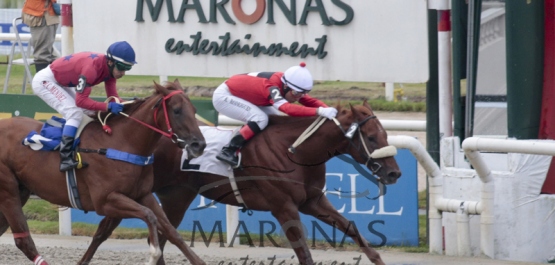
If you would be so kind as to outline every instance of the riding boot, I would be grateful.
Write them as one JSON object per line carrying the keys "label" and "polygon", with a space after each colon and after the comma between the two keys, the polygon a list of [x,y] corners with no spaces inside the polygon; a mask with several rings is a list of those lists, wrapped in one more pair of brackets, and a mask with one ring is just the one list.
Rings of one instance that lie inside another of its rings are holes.
{"label": "riding boot", "polygon": [[245,139],[238,131],[237,134],[233,136],[229,143],[225,146],[222,149],[220,153],[216,157],[217,159],[227,163],[231,165],[234,168],[239,166],[238,163],[239,163],[237,155],[237,151],[246,143]]}
{"label": "riding boot", "polygon": [[48,65],[49,64],[37,63],[35,65],[36,73],[37,73],[41,70],[47,67]]}
{"label": "riding boot", "polygon": [[74,137],[64,135],[61,140],[60,151],[61,162],[60,167],[60,172],[64,172],[77,167],[78,163],[74,158],[75,152],[73,146],[75,139]]}

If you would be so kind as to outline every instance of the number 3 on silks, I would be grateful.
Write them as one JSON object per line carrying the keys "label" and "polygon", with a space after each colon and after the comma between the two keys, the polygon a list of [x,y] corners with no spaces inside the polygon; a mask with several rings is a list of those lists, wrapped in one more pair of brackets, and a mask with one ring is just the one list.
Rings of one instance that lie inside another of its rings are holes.
{"label": "number 3 on silks", "polygon": [[82,93],[84,89],[86,86],[86,77],[82,75],[80,75],[78,81],[78,83],[76,87],[76,92]]}

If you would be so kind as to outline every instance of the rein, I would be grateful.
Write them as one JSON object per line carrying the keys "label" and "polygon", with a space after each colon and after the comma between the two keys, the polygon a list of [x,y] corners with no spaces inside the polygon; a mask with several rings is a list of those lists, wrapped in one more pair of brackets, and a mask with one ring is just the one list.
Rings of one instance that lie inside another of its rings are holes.
{"label": "rein", "polygon": [[[356,147],[353,142],[352,138],[357,131],[360,139],[361,144],[364,149],[364,155],[367,159],[364,165],[370,168],[374,175],[381,169],[382,165],[372,161],[375,159],[390,157],[396,155],[397,151],[394,146],[387,146],[375,150],[371,154],[370,152],[360,130],[360,126],[364,125],[368,121],[371,119],[378,118],[374,115],[370,115],[360,122],[356,122],[351,125],[347,131],[342,128],[340,122],[335,118],[332,119],[338,127],[349,140],[349,144],[353,146],[358,150],[360,150],[360,146]],[[288,149],[290,153],[295,153],[297,147],[309,137],[322,126],[326,119],[320,115],[299,137]],[[370,162],[374,162],[371,166],[367,166]]]}
{"label": "rein", "polygon": [[296,147],[298,146],[307,139],[315,132],[319,129],[320,126],[325,122],[325,118],[321,116],[319,116],[299,137],[288,149],[289,151],[290,152],[294,154],[296,151]]}
{"label": "rein", "polygon": [[[179,90],[178,91],[174,91],[165,96],[161,98],[163,110],[167,128],[168,128],[167,132],[164,131],[156,127],[146,123],[127,114],[121,111],[120,114],[137,122],[140,124],[145,126],[171,139],[173,143],[183,142],[185,141],[181,139],[174,133],[172,133],[172,128],[169,121],[167,109],[166,104],[166,100],[178,94],[185,92]],[[98,118],[103,126],[104,131],[109,134],[111,134],[111,130],[107,124],[106,126],[106,119],[113,113],[109,113],[103,121],[100,117],[100,112],[98,112]],[[156,126],[157,124],[156,119],[158,112],[158,107],[155,106],[155,110],[153,115]],[[112,98],[116,99],[116,102],[119,103],[119,99],[115,97],[109,97],[106,101],[112,100]],[[130,104],[135,101],[128,101],[121,104]]]}

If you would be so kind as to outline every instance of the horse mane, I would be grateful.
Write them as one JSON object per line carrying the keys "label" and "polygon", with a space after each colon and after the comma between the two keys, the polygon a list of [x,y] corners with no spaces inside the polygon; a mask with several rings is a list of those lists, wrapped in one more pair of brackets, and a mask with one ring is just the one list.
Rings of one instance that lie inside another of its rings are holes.
{"label": "horse mane", "polygon": [[[151,95],[147,97],[143,98],[137,98],[133,99],[133,103],[128,104],[124,106],[124,112],[129,115],[136,111],[140,106],[150,98],[157,95],[159,92],[155,89]],[[184,90],[178,82],[164,82],[164,83],[163,87],[168,90],[170,91],[179,90]],[[123,115],[119,115],[115,116],[112,116],[111,120],[114,121],[125,118]],[[110,113],[110,112],[106,111],[101,114],[101,116],[104,120],[104,117]],[[93,114],[91,118],[96,118],[97,114]]]}

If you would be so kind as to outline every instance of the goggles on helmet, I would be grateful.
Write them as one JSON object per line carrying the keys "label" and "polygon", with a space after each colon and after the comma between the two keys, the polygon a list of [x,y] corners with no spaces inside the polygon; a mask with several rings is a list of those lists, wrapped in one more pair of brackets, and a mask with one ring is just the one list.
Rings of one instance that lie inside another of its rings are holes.
{"label": "goggles on helmet", "polygon": [[132,66],[133,65],[126,64],[118,61],[114,61],[115,63],[116,68],[120,71],[127,71],[131,70]]}
{"label": "goggles on helmet", "polygon": [[293,96],[297,97],[301,97],[309,93],[307,92],[309,91],[304,91],[300,92],[295,90],[296,89],[291,89],[292,93]]}

